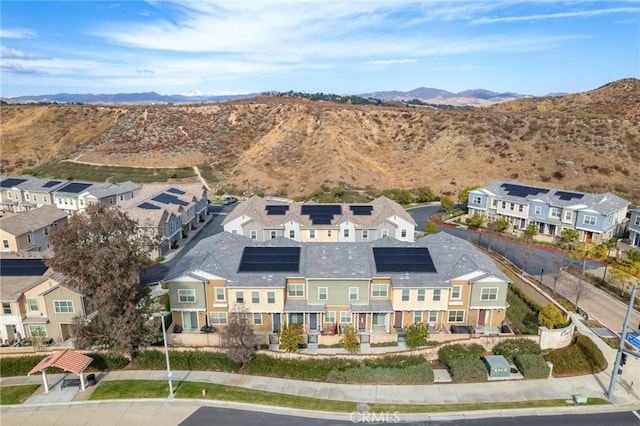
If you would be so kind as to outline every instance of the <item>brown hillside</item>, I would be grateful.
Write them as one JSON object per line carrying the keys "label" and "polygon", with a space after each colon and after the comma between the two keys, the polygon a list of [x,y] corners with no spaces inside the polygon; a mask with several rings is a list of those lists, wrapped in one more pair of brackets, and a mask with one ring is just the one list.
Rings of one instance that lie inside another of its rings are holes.
{"label": "brown hillside", "polygon": [[220,179],[216,184],[219,188],[293,196],[309,195],[316,187],[337,185],[377,191],[394,187],[413,188],[427,185],[439,194],[455,194],[466,185],[485,184],[496,179],[516,179],[528,183],[588,191],[611,191],[640,203],[640,140],[638,118],[640,99],[639,81],[628,78],[586,93],[557,98],[519,100],[484,109],[460,111],[367,107],[268,97],[218,104],[167,106],[1,106],[1,141],[3,173],[17,173],[21,167],[59,157],[112,165],[175,166],[209,164]]}

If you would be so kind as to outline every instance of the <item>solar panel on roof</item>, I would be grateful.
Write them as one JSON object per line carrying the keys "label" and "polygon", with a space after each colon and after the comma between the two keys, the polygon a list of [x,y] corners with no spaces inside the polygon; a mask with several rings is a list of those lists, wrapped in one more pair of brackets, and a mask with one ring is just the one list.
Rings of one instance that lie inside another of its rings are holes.
{"label": "solar panel on roof", "polygon": [[48,268],[43,259],[2,259],[0,262],[0,276],[41,276]]}
{"label": "solar panel on roof", "polygon": [[556,191],[555,194],[561,200],[568,201],[574,199],[582,199],[584,196],[584,194],[562,191]]}
{"label": "solar panel on roof", "polygon": [[541,194],[547,194],[549,191],[549,189],[533,187],[513,184],[504,183],[501,186],[509,196],[525,198],[528,196],[535,196]]}
{"label": "solar panel on roof", "polygon": [[287,205],[266,205],[265,208],[267,212],[267,215],[285,215],[288,210],[289,210],[289,206]]}
{"label": "solar panel on roof", "polygon": [[49,188],[57,185],[63,182],[61,181],[51,180],[42,185],[43,188]]}
{"label": "solar panel on roof", "polygon": [[342,210],[341,205],[323,204],[317,205],[303,205],[301,208],[301,214],[308,215],[310,219],[314,225],[326,225],[331,223],[335,215],[342,215]]}
{"label": "solar panel on roof", "polygon": [[367,205],[352,205],[351,204],[350,209],[354,215],[370,215],[372,214],[373,206]]}
{"label": "solar panel on roof", "polygon": [[175,194],[182,195],[186,193],[186,192],[176,188],[170,187],[172,188],[167,189],[167,193],[168,192]]}
{"label": "solar panel on roof", "polygon": [[299,272],[300,247],[245,247],[241,259],[238,272]]}
{"label": "solar panel on roof", "polygon": [[8,188],[13,187],[17,185],[26,181],[27,179],[12,178],[8,178],[3,180],[0,182],[0,187],[4,188]]}
{"label": "solar panel on roof", "polygon": [[75,193],[79,193],[85,190],[91,186],[93,185],[89,183],[79,183],[73,182],[75,183],[70,183],[66,185],[58,190],[60,192]]}
{"label": "solar panel on roof", "polygon": [[150,210],[160,209],[162,208],[158,206],[147,202],[144,202],[140,204],[139,203],[138,207],[143,209]]}
{"label": "solar panel on roof", "polygon": [[174,195],[169,194],[165,193],[162,193],[152,198],[152,200],[157,201],[164,204],[174,204],[184,206],[188,205],[188,203],[184,201],[179,199]]}
{"label": "solar panel on roof", "polygon": [[428,249],[423,247],[374,247],[373,250],[377,273],[392,272],[400,273],[405,272],[432,273],[437,272],[435,266]]}

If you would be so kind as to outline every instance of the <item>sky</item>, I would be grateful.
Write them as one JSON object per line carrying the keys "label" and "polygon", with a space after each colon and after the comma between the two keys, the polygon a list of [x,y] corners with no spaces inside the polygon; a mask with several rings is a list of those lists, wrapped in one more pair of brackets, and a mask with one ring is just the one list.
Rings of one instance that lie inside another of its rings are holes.
{"label": "sky", "polygon": [[621,78],[640,77],[640,1],[511,1],[505,0],[481,1],[278,0],[83,1],[0,1],[0,97],[65,93],[130,93],[154,91],[160,94],[233,94],[290,90],[311,93],[359,94],[387,90],[407,91],[420,87],[432,87],[455,92],[475,88],[540,96],[550,93],[587,91]]}

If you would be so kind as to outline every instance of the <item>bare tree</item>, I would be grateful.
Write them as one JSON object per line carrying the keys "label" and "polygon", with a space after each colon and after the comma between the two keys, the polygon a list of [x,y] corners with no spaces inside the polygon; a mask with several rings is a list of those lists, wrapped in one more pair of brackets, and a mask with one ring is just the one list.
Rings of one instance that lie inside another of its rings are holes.
{"label": "bare tree", "polygon": [[555,295],[556,291],[557,281],[562,275],[562,269],[565,265],[565,262],[563,258],[555,257],[554,258],[551,263],[551,275],[553,278],[552,294]]}
{"label": "bare tree", "polygon": [[589,294],[590,290],[590,285],[585,281],[584,277],[574,277],[575,279],[571,281],[571,288],[573,291],[575,298],[575,304],[577,310],[578,308],[581,297]]}
{"label": "bare tree", "polygon": [[243,364],[249,361],[254,357],[256,350],[256,336],[247,321],[248,312],[244,311],[237,311],[230,314],[228,323],[221,332],[222,345],[227,351],[228,356],[235,361]]}

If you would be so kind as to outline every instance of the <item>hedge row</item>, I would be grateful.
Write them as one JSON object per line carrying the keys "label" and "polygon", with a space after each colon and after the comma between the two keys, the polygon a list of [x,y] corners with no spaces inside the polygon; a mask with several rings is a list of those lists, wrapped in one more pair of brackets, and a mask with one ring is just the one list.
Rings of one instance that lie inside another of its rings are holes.
{"label": "hedge row", "polygon": [[528,354],[519,354],[515,356],[515,364],[524,377],[530,379],[536,379],[547,378],[549,375],[549,368],[541,354]]}
{"label": "hedge row", "polygon": [[[169,351],[169,356],[171,368],[177,370],[221,371],[226,372],[234,372],[238,370],[240,365],[232,360],[224,353],[200,351]],[[164,351],[142,351],[135,361],[136,368],[143,369],[160,370],[166,368],[166,360]]]}
{"label": "hedge row", "polygon": [[477,344],[470,344],[466,345],[458,344],[450,344],[439,349],[438,354],[439,360],[451,368],[451,362],[461,360],[479,360],[480,356],[485,352],[484,346]]}
{"label": "hedge row", "polygon": [[532,340],[524,338],[516,338],[502,341],[493,347],[494,354],[501,355],[510,363],[514,363],[517,355],[522,354],[531,354],[538,355],[542,353],[540,345]]}
{"label": "hedge row", "polygon": [[482,360],[478,358],[479,359],[456,359],[450,361],[449,366],[452,378],[456,383],[475,382],[480,382],[487,381],[488,375],[488,371],[486,366]]}
{"label": "hedge row", "polygon": [[537,313],[538,313],[542,310],[542,306],[534,301],[525,293],[520,288],[513,284],[510,284],[509,286],[512,292],[528,305],[530,309]]}
{"label": "hedge row", "polygon": [[573,344],[569,346],[552,352],[546,356],[546,360],[553,363],[553,370],[554,376],[565,376],[591,374],[597,373],[604,370],[607,366],[607,362],[601,351],[592,340],[585,336],[579,335]]}
{"label": "hedge row", "polygon": [[362,364],[356,367],[343,370],[332,370],[328,375],[326,381],[336,383],[371,384],[405,384],[416,385],[433,383],[434,379],[434,375],[433,370],[428,363],[424,362],[422,364],[416,365],[412,365],[402,368],[375,368]]}
{"label": "hedge row", "polygon": [[[8,357],[4,357],[0,358],[0,377],[22,376],[25,375],[42,360],[49,355],[44,356],[38,355],[30,355],[32,356]],[[107,353],[87,353],[85,354],[93,359],[86,371],[99,371],[118,370],[123,368],[129,364],[129,360],[125,357],[117,354]],[[64,373],[64,370],[53,367],[47,369],[47,373],[54,374]]]}

